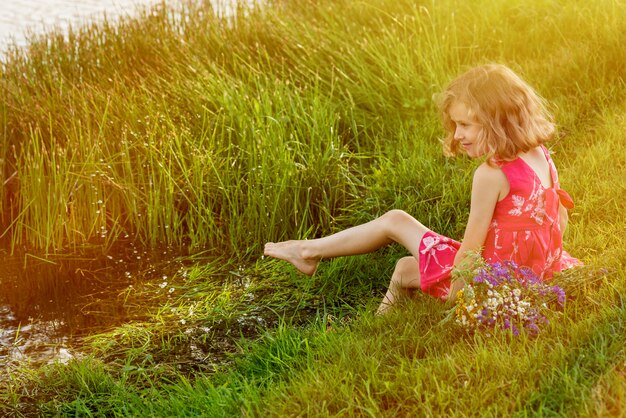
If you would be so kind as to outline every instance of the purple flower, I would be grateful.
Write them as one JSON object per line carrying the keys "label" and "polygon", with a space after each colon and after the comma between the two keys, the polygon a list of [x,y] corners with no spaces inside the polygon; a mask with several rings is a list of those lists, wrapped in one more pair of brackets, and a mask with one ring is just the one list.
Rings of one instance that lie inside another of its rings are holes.
{"label": "purple flower", "polygon": [[539,328],[535,322],[529,321],[526,325],[526,327],[532,334],[536,334],[539,332]]}
{"label": "purple flower", "polygon": [[476,283],[481,283],[485,282],[487,274],[487,273],[484,269],[480,269],[477,275],[475,277],[474,275],[473,281]]}
{"label": "purple flower", "polygon": [[517,272],[519,275],[519,281],[523,284],[534,284],[541,283],[540,279],[539,278],[529,267],[524,266],[517,268]]}
{"label": "purple flower", "polygon": [[555,285],[550,289],[557,297],[558,304],[563,307],[566,298],[564,290],[560,287]]}
{"label": "purple flower", "polygon": [[506,263],[502,264],[504,263],[494,263],[491,270],[494,277],[498,282],[507,281],[510,279],[510,273],[509,268]]}

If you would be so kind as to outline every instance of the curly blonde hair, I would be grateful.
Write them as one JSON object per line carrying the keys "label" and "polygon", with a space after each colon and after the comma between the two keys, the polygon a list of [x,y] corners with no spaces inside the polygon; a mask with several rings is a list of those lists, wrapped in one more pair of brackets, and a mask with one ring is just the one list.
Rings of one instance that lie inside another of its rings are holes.
{"label": "curly blonde hair", "polygon": [[471,116],[483,127],[478,136],[478,143],[483,149],[488,162],[514,160],[516,156],[552,139],[555,133],[555,126],[551,115],[546,108],[545,101],[533,89],[508,67],[498,64],[488,64],[473,68],[454,79],[436,99],[441,115],[446,135],[443,140],[444,152],[447,156],[456,156],[462,151],[459,142],[454,139],[455,123],[450,119],[449,110],[451,105],[459,101],[469,108]]}

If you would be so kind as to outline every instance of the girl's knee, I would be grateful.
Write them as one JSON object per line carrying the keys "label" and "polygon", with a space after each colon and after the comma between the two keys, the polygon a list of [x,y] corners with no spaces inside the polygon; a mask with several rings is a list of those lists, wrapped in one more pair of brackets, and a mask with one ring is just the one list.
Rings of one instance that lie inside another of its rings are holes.
{"label": "girl's knee", "polygon": [[416,270],[417,264],[417,260],[412,256],[407,256],[399,259],[396,263],[395,269],[397,273],[405,274]]}
{"label": "girl's knee", "polygon": [[399,209],[392,209],[387,212],[383,215],[387,218],[392,220],[405,219],[410,216],[408,213],[403,210]]}
{"label": "girl's knee", "polygon": [[385,222],[385,223],[388,228],[392,228],[401,225],[407,221],[412,219],[411,215],[404,211],[399,209],[394,209],[387,212],[381,217]]}
{"label": "girl's knee", "polygon": [[408,256],[402,258],[397,261],[392,279],[393,286],[399,286],[402,288],[411,289],[420,287],[420,282],[419,263],[413,256]]}

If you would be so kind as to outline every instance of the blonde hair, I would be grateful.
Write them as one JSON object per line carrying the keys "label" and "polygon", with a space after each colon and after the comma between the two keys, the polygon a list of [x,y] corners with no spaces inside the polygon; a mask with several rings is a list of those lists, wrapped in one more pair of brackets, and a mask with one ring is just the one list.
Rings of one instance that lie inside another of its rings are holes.
{"label": "blonde hair", "polygon": [[459,155],[461,149],[458,142],[454,139],[455,125],[449,114],[450,105],[458,101],[468,107],[471,115],[482,127],[478,137],[478,145],[482,147],[488,162],[492,163],[496,160],[507,161],[515,159],[518,154],[525,152],[553,138],[555,131],[555,126],[542,98],[533,89],[508,67],[498,64],[489,64],[473,68],[454,79],[436,99],[441,115],[446,135],[443,140],[444,153],[449,156]]}

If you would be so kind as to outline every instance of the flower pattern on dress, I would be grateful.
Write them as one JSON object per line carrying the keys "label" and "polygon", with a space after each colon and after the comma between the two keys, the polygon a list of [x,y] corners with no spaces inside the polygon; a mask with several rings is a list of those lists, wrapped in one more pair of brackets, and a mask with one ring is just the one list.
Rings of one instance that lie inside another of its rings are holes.
{"label": "flower pattern on dress", "polygon": [[499,228],[497,220],[493,219],[489,227],[489,229],[493,230],[494,234],[494,248],[498,249],[498,250],[502,249],[502,245],[500,243],[500,228]]}
{"label": "flower pattern on dress", "polygon": [[[558,262],[560,261],[561,257],[562,250],[561,248],[557,248],[552,252],[548,252],[547,257],[546,255],[545,265],[543,271],[551,271],[553,270],[553,265]],[[543,272],[542,272],[541,276],[543,277]]]}
{"label": "flower pattern on dress", "polygon": [[520,216],[523,214],[522,207],[524,206],[525,200],[522,196],[516,195],[512,195],[511,197],[513,205],[514,205],[514,209],[511,209],[508,213],[513,216]]}
{"label": "flower pattern on dress", "polygon": [[538,195],[533,205],[528,205],[527,209],[530,213],[530,217],[535,220],[538,225],[542,225],[547,217],[545,209],[544,198],[546,194],[542,192],[540,195]]}
{"label": "flower pattern on dress", "polygon": [[546,221],[550,223],[554,220],[547,214],[545,206],[545,189],[537,179],[534,179],[532,190],[527,199],[522,196],[515,194],[511,195],[511,202],[514,207],[508,211],[508,214],[512,216],[521,216],[526,215],[535,221],[539,225],[543,225]]}
{"label": "flower pattern on dress", "polygon": [[444,269],[451,269],[452,265],[450,264],[442,265],[439,260],[437,256],[437,252],[447,249],[455,249],[450,243],[452,241],[448,238],[443,236],[429,236],[424,238],[423,243],[425,248],[420,251],[420,253],[426,255],[426,263],[423,269],[427,269],[432,259],[440,267]]}

